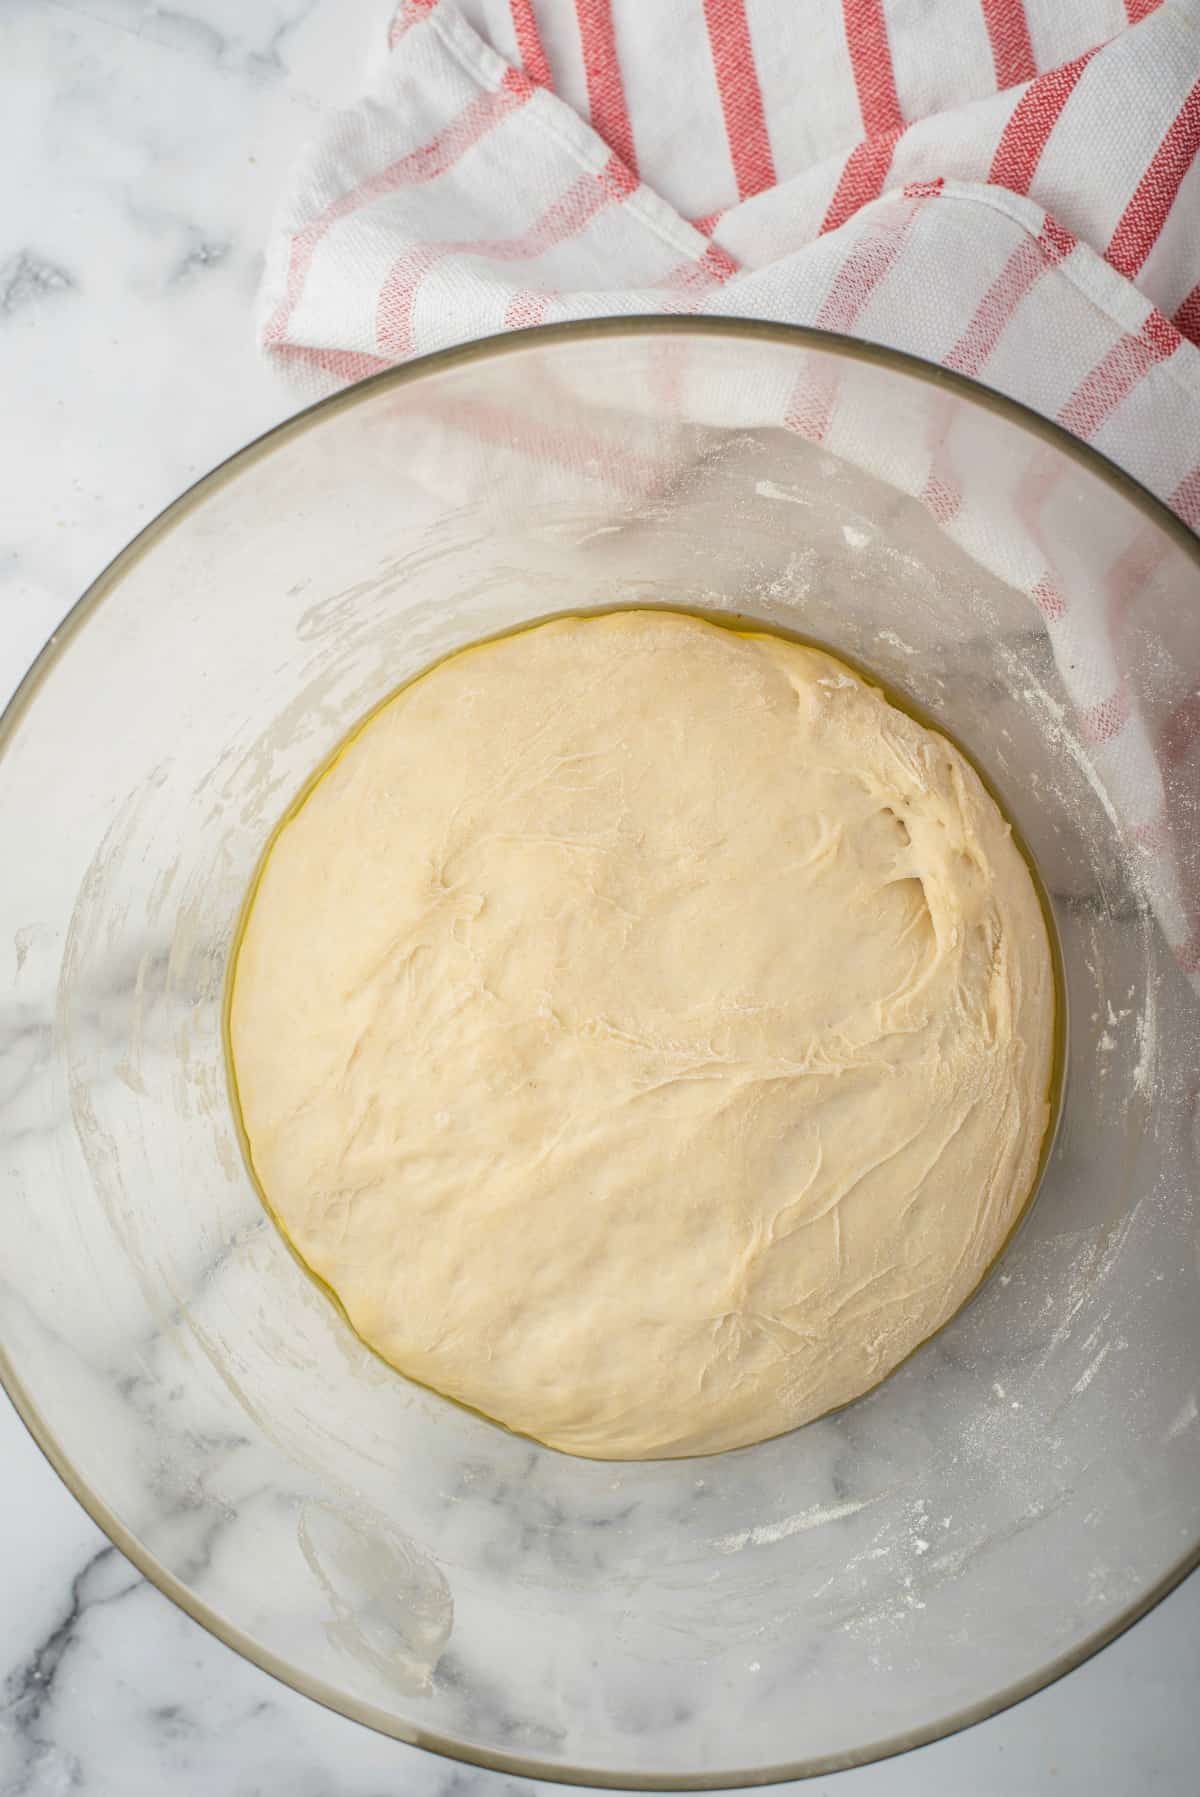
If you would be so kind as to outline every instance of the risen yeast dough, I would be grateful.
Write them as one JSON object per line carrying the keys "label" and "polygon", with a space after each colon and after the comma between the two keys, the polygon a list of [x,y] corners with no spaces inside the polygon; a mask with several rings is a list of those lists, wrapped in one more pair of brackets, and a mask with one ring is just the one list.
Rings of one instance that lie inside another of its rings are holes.
{"label": "risen yeast dough", "polygon": [[742,636],[678,613],[643,611],[551,622],[453,657],[404,690],[363,727],[275,840],[240,945],[230,1019],[236,1076],[253,1162],[270,1205],[305,1261],[335,1290],[360,1334],[402,1371],[522,1431],[577,1454],[633,1458],[727,1449],[786,1430],[861,1395],[953,1314],[997,1255],[1031,1190],[1047,1120],[1054,996],[1046,929],[1030,875],[999,810],[958,751],[831,657],[767,635]]}

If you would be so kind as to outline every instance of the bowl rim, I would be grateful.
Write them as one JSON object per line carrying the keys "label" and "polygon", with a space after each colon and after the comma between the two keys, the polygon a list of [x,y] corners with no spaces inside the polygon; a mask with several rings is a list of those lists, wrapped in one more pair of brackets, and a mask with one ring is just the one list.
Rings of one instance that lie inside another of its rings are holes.
{"label": "bowl rim", "polygon": [[[275,449],[384,389],[405,387],[448,370],[550,344],[645,336],[695,337],[816,348],[849,361],[882,367],[959,396],[1047,443],[1116,489],[1200,569],[1200,538],[1149,489],[1108,457],[1027,406],[972,378],[889,346],[813,327],[730,316],[707,318],[632,314],[563,322],[495,334],[439,350],[377,373],[309,404],[230,454],[184,490],[122,548],[84,590],[38,652],[0,714],[0,763],[12,735],[71,639],[138,560],[207,498]],[[404,1743],[448,1759],[528,1779],[610,1790],[680,1791],[731,1790],[825,1776],[901,1755],[963,1731],[1022,1702],[1086,1662],[1151,1611],[1200,1566],[1200,1518],[1196,1541],[1155,1584],[1079,1643],[1020,1680],[946,1717],[852,1750],[768,1766],[686,1774],[642,1774],[563,1765],[529,1756],[502,1753],[406,1724],[377,1706],[351,1697],[302,1671],[224,1618],[144,1547],[75,1469],[0,1341],[0,1383],[42,1455],[89,1517],[147,1580],[204,1629],[262,1671],[325,1708]]]}

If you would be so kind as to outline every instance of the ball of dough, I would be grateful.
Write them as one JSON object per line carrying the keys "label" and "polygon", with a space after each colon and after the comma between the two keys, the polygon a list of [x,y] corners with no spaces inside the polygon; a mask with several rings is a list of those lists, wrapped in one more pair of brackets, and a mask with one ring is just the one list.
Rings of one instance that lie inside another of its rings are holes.
{"label": "ball of dough", "polygon": [[1030,873],[1000,811],[960,752],[830,655],[766,634],[740,634],[679,613],[649,610],[552,621],[456,655],[404,689],[362,726],[279,833],[265,864],[238,954],[230,1015],[236,1080],[253,1163],[269,1205],[305,1261],[335,1290],[359,1334],[404,1373],[554,1447],[599,1458],[680,1456],[736,1447],[785,1431],[865,1393],[953,1314],[987,1272],[1031,1193],[1048,1116],[1055,996],[1046,927]]}

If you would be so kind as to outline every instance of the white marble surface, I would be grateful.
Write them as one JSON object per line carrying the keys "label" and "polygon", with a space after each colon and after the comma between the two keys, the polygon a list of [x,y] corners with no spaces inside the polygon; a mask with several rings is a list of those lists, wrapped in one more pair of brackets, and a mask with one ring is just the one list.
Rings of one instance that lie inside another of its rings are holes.
{"label": "white marble surface", "polygon": [[[0,11],[0,140],[7,177],[0,215],[0,387],[5,397],[0,516],[0,697],[6,697],[38,647],[89,578],[151,516],[210,465],[295,408],[295,400],[258,362],[250,316],[267,218],[283,170],[320,106],[351,89],[384,9],[340,0],[183,0],[179,10],[122,0],[6,0]],[[77,1789],[110,1797],[238,1797],[287,1791],[298,1797],[378,1797],[386,1791],[488,1797],[535,1787],[432,1759],[373,1735],[286,1690],[203,1633],[140,1578],[83,1515],[0,1399],[0,1797],[42,1797]],[[1193,1792],[1200,1737],[1200,1579],[1194,1579],[1098,1659],[1007,1715],[906,1758],[804,1787],[834,1797],[928,1797],[971,1790],[980,1797]]]}

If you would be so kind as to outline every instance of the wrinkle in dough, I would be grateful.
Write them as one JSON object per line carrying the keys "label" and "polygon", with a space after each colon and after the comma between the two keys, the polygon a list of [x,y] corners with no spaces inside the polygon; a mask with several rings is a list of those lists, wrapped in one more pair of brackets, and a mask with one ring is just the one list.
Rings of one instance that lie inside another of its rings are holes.
{"label": "wrinkle in dough", "polygon": [[1049,942],[1031,876],[999,810],[961,754],[828,654],[767,635],[741,635],[682,614],[650,610],[554,621],[453,657],[396,695],[349,743],[272,844],[240,944],[231,1008],[231,1044],[247,1139],[266,1198],[303,1258],[337,1293],[357,1330],[399,1369],[519,1430],[571,1452],[615,1459],[691,1454],[748,1444],[800,1424],[865,1392],[955,1313],[1000,1250],[1030,1192],[1048,1119],[1054,996]]}

